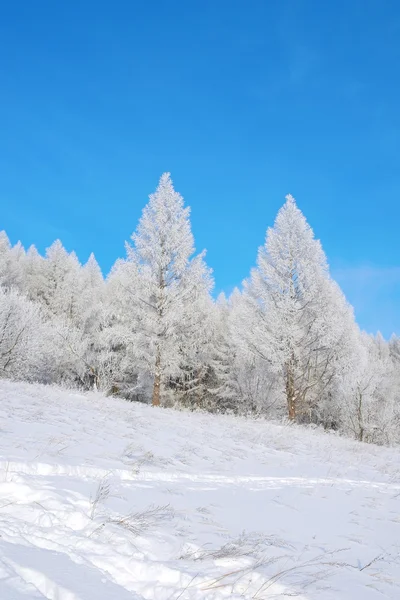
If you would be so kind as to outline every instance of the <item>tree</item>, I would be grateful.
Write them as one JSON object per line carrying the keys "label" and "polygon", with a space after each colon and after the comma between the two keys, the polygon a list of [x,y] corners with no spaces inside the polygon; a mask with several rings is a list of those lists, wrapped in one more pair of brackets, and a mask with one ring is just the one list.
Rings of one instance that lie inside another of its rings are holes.
{"label": "tree", "polygon": [[56,349],[54,353],[53,370],[55,380],[76,384],[88,388],[96,388],[100,386],[100,357],[102,349],[99,347],[100,325],[103,315],[104,280],[93,254],[82,268],[74,252],[69,254],[58,239],[47,249],[45,258],[40,256],[34,246],[29,249],[24,262],[23,290],[31,300],[40,303],[44,319],[51,325],[53,342]]}
{"label": "tree", "polygon": [[0,376],[18,379],[36,380],[38,378],[45,381],[46,377],[45,368],[46,359],[52,353],[49,344],[49,331],[44,324],[38,305],[30,301],[14,289],[5,290],[0,287]]}
{"label": "tree", "polygon": [[37,266],[37,277],[31,293],[37,295],[34,299],[39,301],[42,305],[49,318],[54,317],[65,317],[71,319],[79,319],[79,296],[81,291],[79,287],[80,264],[74,252],[69,254],[62,245],[60,241],[56,240],[46,251],[46,255],[44,260],[40,262],[34,249],[32,249],[30,258],[32,267]]}
{"label": "tree", "polygon": [[25,250],[19,241],[14,247],[12,247],[6,234],[3,230],[0,234],[0,285],[7,289],[14,288],[20,290],[22,289],[25,254]]}
{"label": "tree", "polygon": [[269,364],[271,370],[281,374],[285,391],[288,415],[291,420],[314,419],[317,412],[320,399],[329,392],[340,372],[344,372],[352,347],[350,340],[354,326],[353,314],[338,286],[330,279],[326,259],[320,243],[315,238],[312,230],[296,204],[293,197],[289,195],[278,214],[273,228],[268,229],[264,246],[259,249],[256,269],[252,271],[250,279],[244,286],[244,298],[248,314],[245,335],[249,349]]}
{"label": "tree", "polygon": [[0,283],[3,287],[7,287],[7,282],[9,261],[11,246],[9,239],[5,231],[1,231],[0,234]]}
{"label": "tree", "polygon": [[400,338],[397,336],[393,334],[390,339],[389,343],[389,347],[390,355],[392,359],[394,364],[396,365],[398,370],[396,371],[400,374]]}
{"label": "tree", "polygon": [[230,308],[227,300],[224,294],[220,294],[212,307],[213,325],[210,335],[211,339],[209,364],[211,371],[210,378],[211,380],[208,386],[208,391],[211,395],[212,401],[212,409],[225,411],[230,409],[235,410],[237,406],[240,395],[236,378],[237,373],[235,367],[236,349],[231,339],[230,332]]}
{"label": "tree", "polygon": [[345,391],[343,405],[343,420],[342,429],[349,435],[353,436],[360,441],[381,444],[391,444],[400,440],[400,409],[398,391],[396,383],[396,366],[391,357],[391,347],[379,333],[376,337],[360,332],[359,341],[359,362],[354,368]]}
{"label": "tree", "polygon": [[282,417],[284,413],[281,408],[283,396],[280,381],[280,371],[274,358],[274,353],[266,316],[258,301],[249,292],[247,282],[244,282],[243,294],[236,288],[230,299],[230,338],[235,350],[235,362],[234,369],[238,392],[238,403],[239,411],[245,414],[250,413],[262,414],[268,416]]}
{"label": "tree", "polygon": [[33,301],[41,303],[44,305],[43,293],[46,288],[46,276],[45,269],[46,265],[45,260],[38,252],[35,246],[32,245],[27,251],[24,263],[24,270],[23,277],[24,283],[22,289],[24,294],[28,296]]}
{"label": "tree", "polygon": [[133,246],[127,244],[127,259],[118,263],[114,271],[114,277],[119,279],[121,290],[120,302],[130,306],[129,313],[131,322],[127,329],[129,335],[124,342],[131,350],[136,365],[153,378],[152,405],[160,405],[163,389],[174,378],[184,377],[187,367],[193,370],[200,357],[206,326],[204,317],[212,282],[210,271],[204,263],[204,252],[194,257],[194,242],[189,219],[190,209],[184,206],[183,197],[174,190],[169,173],[164,173],[161,178],[155,193],[150,195],[149,203],[144,209],[136,232],[132,236]]}
{"label": "tree", "polygon": [[84,343],[84,348],[82,356],[82,361],[86,368],[86,378],[90,387],[95,389],[108,387],[108,377],[106,377],[103,369],[104,361],[104,353],[105,349],[101,338],[101,334],[105,321],[105,283],[102,273],[93,253],[92,253],[87,262],[80,270],[79,284],[78,288],[80,292],[78,300],[79,304],[79,320],[75,325],[81,332]]}

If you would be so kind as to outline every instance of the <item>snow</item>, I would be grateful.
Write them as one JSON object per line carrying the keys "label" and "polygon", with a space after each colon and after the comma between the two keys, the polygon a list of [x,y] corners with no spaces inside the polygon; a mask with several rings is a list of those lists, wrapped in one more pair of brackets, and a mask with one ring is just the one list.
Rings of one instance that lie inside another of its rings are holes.
{"label": "snow", "polygon": [[0,386],[0,600],[131,600],[264,599],[294,596],[302,600],[368,600],[400,597],[400,450],[362,444],[314,430],[231,417],[158,409],[92,394],[85,395],[56,388],[1,381]]}

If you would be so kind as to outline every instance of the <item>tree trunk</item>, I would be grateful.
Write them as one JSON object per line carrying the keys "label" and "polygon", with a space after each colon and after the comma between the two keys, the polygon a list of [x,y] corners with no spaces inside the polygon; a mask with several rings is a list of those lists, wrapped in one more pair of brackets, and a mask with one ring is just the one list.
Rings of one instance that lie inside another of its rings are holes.
{"label": "tree trunk", "polygon": [[158,347],[157,351],[155,369],[155,374],[153,388],[152,402],[152,406],[160,406],[160,402],[161,380],[161,360],[160,351]]}
{"label": "tree trunk", "polygon": [[286,393],[288,408],[288,415],[290,420],[295,420],[296,416],[296,394],[294,382],[294,377],[293,366],[290,361],[286,368]]}
{"label": "tree trunk", "polygon": [[361,391],[359,391],[358,394],[358,399],[357,414],[359,431],[358,434],[358,440],[363,443],[364,437],[363,415],[363,397]]}
{"label": "tree trunk", "polygon": [[160,269],[159,276],[159,293],[157,305],[158,337],[156,348],[155,373],[153,387],[152,406],[160,406],[161,382],[161,334],[164,312],[164,304],[165,300],[164,291],[166,286],[165,281],[164,273],[162,269]]}
{"label": "tree trunk", "polygon": [[91,367],[90,366],[89,381],[90,385],[90,389],[91,389],[96,392],[99,390],[99,378],[95,368]]}

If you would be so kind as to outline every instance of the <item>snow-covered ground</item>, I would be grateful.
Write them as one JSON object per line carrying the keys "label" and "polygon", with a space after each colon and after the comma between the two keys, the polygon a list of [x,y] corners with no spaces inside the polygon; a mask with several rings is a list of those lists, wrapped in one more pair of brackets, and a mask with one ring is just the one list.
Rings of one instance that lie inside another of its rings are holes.
{"label": "snow-covered ground", "polygon": [[182,413],[123,402],[92,394],[87,396],[56,389],[0,381],[0,600],[50,599],[55,600],[124,600],[265,599],[292,596],[305,600],[364,600],[400,597],[400,451],[349,442],[329,434],[228,417]]}

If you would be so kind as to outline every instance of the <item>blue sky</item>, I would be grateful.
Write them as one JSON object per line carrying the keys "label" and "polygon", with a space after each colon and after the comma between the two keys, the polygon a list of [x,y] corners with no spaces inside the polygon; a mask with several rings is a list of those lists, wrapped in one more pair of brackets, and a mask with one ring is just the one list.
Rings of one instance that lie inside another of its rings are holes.
{"label": "blue sky", "polygon": [[124,250],[123,243],[135,228],[142,209],[162,172],[171,171],[175,184],[192,208],[192,223],[198,249],[208,248],[208,262],[214,269],[217,290],[231,291],[249,272],[266,231],[288,192],[292,193],[323,244],[334,276],[342,286],[363,328],[389,336],[393,331],[400,333],[400,166],[400,77],[400,4],[395,0],[337,0],[325,3],[318,0],[207,0],[59,2],[22,0],[1,3],[0,10],[0,229],[6,229],[13,243],[20,239],[25,246],[35,243],[41,252],[57,237],[84,262],[93,249],[105,273]]}

